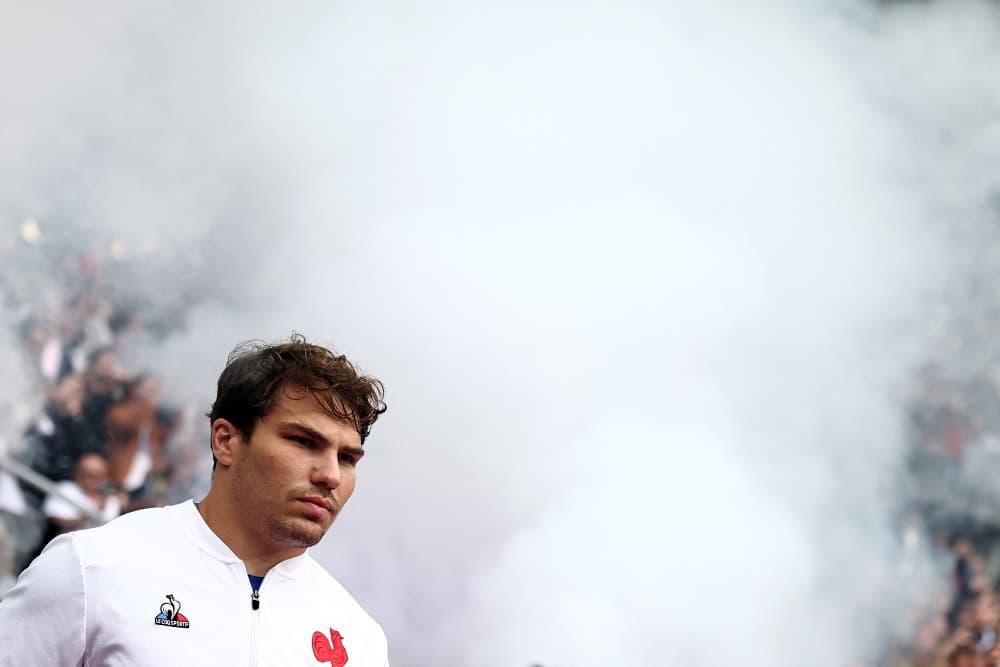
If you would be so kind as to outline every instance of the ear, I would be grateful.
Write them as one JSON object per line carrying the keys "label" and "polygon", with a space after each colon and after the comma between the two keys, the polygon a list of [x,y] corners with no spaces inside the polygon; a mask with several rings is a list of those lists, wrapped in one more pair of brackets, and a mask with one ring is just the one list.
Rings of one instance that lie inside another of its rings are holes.
{"label": "ear", "polygon": [[218,418],[211,425],[211,445],[213,453],[219,464],[228,467],[232,464],[240,447],[245,444],[239,430],[230,422],[223,418]]}

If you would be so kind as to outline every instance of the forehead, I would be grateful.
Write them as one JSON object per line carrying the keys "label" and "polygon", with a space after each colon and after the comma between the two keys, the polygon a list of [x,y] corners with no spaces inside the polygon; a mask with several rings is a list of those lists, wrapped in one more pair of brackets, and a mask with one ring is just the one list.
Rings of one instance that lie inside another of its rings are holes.
{"label": "forehead", "polygon": [[111,351],[100,353],[96,358],[93,359],[90,369],[93,371],[102,371],[114,366],[115,362],[115,357]]}
{"label": "forehead", "polygon": [[99,469],[104,469],[106,466],[106,462],[102,457],[94,455],[84,455],[79,461],[78,465],[80,469],[86,469],[90,470]]}
{"label": "forehead", "polygon": [[281,388],[275,395],[275,401],[270,411],[260,420],[264,423],[276,426],[289,423],[297,423],[319,433],[329,440],[344,444],[360,446],[362,439],[352,423],[338,418],[326,410],[311,392],[295,388]]}

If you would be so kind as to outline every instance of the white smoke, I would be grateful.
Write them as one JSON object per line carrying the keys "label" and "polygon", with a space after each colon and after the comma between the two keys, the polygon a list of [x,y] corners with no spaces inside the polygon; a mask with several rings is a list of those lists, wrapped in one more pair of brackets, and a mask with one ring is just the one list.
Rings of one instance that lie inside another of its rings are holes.
{"label": "white smoke", "polygon": [[[17,448],[19,432],[18,425],[30,417],[31,411],[41,404],[41,397],[31,396],[31,384],[29,379],[32,371],[18,351],[20,342],[7,330],[0,330],[0,362],[8,377],[0,386],[0,457]],[[0,303],[0,318],[6,314],[4,307]]]}
{"label": "white smoke", "polygon": [[[793,2],[741,3],[516,3],[500,9],[466,3],[310,5],[278,13],[256,7],[116,4],[101,15],[78,4],[9,7],[0,45],[0,82],[11,96],[0,146],[0,192],[12,222],[33,214],[44,229],[63,216],[151,261],[132,287],[157,302],[197,301],[184,334],[169,340],[147,360],[165,373],[173,394],[207,406],[227,351],[241,338],[279,338],[294,329],[339,348],[387,383],[390,411],[374,430],[356,498],[318,554],[385,625],[397,667],[457,667],[633,665],[845,665],[854,655],[857,611],[893,580],[895,559],[884,480],[899,463],[903,443],[896,387],[926,343],[917,308],[951,262],[935,247],[941,211],[981,209],[995,142],[970,155],[927,138],[927,128],[981,124],[994,49],[987,2],[942,2],[886,9],[844,3],[839,14]],[[927,48],[957,28],[966,38]]]}

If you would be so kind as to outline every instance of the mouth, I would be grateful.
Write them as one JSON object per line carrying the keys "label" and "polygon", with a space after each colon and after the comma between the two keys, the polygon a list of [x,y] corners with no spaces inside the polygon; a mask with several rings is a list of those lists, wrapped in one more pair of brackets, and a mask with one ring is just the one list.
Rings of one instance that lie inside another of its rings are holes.
{"label": "mouth", "polygon": [[331,500],[320,496],[308,496],[296,499],[305,506],[311,517],[321,519],[334,514],[334,507]]}

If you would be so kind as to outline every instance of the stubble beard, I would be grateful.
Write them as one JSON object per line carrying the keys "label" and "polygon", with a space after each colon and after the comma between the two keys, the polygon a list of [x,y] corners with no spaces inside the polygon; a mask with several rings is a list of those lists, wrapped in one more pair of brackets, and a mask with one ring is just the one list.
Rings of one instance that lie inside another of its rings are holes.
{"label": "stubble beard", "polygon": [[[254,492],[254,488],[242,474],[237,474],[236,495],[239,505],[245,508],[249,516],[256,517],[256,521],[264,523],[263,529],[273,542],[294,548],[308,548],[314,546],[323,538],[329,527],[304,517],[284,514],[280,510],[261,501],[260,495]],[[331,499],[334,505],[334,517],[338,514],[339,506]]]}
{"label": "stubble beard", "polygon": [[[271,539],[294,548],[306,548],[314,546],[324,537],[340,510],[339,504],[332,497],[328,497],[333,509],[330,523],[324,525],[305,517],[284,515],[273,515],[269,517],[269,524]],[[326,495],[314,490],[310,490],[299,494],[295,493],[290,494],[289,501],[294,503],[294,498],[304,495]]]}
{"label": "stubble beard", "polygon": [[305,518],[282,516],[272,516],[268,518],[270,536],[273,541],[295,548],[310,548],[319,542],[327,531],[319,524]]}

